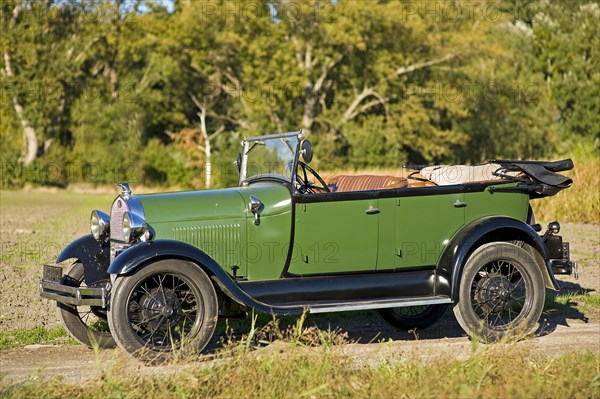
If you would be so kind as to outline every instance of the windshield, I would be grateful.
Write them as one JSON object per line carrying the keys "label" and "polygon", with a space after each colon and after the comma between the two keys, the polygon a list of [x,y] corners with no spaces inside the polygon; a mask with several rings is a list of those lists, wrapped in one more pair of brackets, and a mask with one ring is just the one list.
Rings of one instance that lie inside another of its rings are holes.
{"label": "windshield", "polygon": [[288,181],[292,180],[299,140],[298,133],[288,133],[284,134],[249,138],[244,141],[244,149],[242,161],[241,182],[250,180],[262,177],[271,178],[283,179]]}

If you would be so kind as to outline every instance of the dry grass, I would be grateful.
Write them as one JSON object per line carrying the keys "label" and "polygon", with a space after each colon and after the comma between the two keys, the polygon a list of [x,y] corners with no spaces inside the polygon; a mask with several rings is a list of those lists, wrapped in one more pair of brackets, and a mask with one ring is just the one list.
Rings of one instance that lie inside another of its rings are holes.
{"label": "dry grass", "polygon": [[553,197],[533,201],[533,207],[537,219],[548,222],[554,220],[574,222],[593,223],[600,223],[600,159],[593,154],[579,152],[573,158],[576,168],[564,174],[573,179],[574,183],[569,189],[564,190]]}
{"label": "dry grass", "polygon": [[243,343],[224,352],[210,365],[200,363],[186,367],[185,371],[172,375],[157,375],[153,376],[125,373],[116,365],[101,373],[100,377],[85,384],[69,385],[57,380],[50,382],[30,381],[0,390],[0,396],[8,398],[49,398],[66,397],[89,398],[166,398],[203,397],[234,398],[364,397],[375,398],[453,397],[470,398],[512,397],[527,398],[549,397],[564,398],[595,398],[600,390],[600,357],[599,353],[570,354],[556,358],[530,356],[510,344],[501,344],[478,349],[465,360],[442,359],[426,364],[405,358],[399,353],[396,361],[375,361],[372,366],[361,365],[325,347],[313,348],[287,345],[285,351],[269,350],[247,352]]}

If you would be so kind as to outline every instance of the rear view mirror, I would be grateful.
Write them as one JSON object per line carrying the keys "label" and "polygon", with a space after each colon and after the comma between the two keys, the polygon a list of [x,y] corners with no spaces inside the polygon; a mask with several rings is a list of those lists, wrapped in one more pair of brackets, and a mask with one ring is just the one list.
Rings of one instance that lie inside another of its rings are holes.
{"label": "rear view mirror", "polygon": [[310,163],[313,157],[313,151],[311,142],[308,140],[304,140],[301,144],[301,149],[300,153],[301,153],[303,161],[306,163]]}

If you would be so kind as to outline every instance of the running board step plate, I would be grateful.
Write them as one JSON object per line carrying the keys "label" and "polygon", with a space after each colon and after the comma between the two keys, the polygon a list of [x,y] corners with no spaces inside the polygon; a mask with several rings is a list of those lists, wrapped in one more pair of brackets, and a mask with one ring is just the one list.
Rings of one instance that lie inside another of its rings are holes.
{"label": "running board step plate", "polygon": [[309,313],[321,313],[336,312],[360,310],[379,309],[385,308],[402,307],[417,306],[441,304],[448,304],[452,303],[451,298],[444,296],[437,296],[439,297],[421,298],[390,299],[379,301],[374,301],[352,302],[350,301],[338,303],[331,303],[320,305],[315,305],[309,306]]}

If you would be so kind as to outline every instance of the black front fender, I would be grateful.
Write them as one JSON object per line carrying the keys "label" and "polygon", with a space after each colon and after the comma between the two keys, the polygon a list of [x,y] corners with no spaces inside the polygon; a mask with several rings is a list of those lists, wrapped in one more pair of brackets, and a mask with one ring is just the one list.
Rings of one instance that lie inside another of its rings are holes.
{"label": "black front fender", "polygon": [[81,237],[71,243],[62,250],[58,257],[56,262],[59,263],[69,259],[76,259],[84,265],[84,280],[88,286],[95,282],[109,278],[107,271],[110,261],[110,246],[108,242],[98,242],[91,234]]}
{"label": "black front fender", "polygon": [[450,243],[445,248],[438,263],[438,272],[450,279],[450,295],[454,302],[458,300],[458,291],[462,271],[470,255],[478,246],[491,241],[504,241],[521,240],[526,242],[539,252],[544,261],[542,273],[545,274],[547,285],[555,289],[559,288],[548,259],[546,247],[542,239],[532,227],[520,220],[506,217],[487,217],[475,221],[465,226],[452,238]]}
{"label": "black front fender", "polygon": [[108,273],[112,276],[128,275],[134,273],[139,269],[152,262],[163,259],[180,259],[193,262],[203,268],[206,273],[218,283],[224,293],[239,303],[262,313],[277,314],[299,314],[303,312],[304,308],[291,306],[287,307],[272,306],[256,300],[243,291],[240,287],[222,267],[211,257],[199,248],[184,242],[173,240],[157,240],[149,242],[141,243],[129,248],[117,256],[108,269]]}

